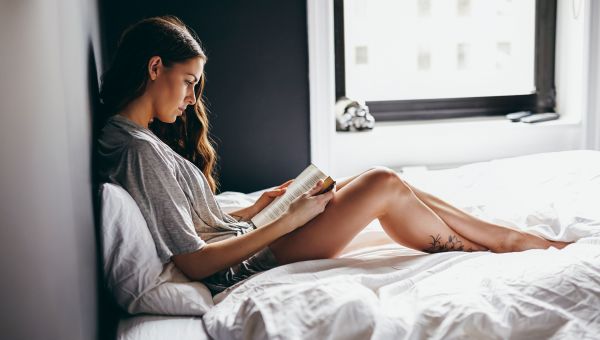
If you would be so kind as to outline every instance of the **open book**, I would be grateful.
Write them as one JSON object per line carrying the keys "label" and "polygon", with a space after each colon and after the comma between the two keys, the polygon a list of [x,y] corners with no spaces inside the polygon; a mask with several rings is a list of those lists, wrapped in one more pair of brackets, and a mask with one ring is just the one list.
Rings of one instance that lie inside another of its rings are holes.
{"label": "open book", "polygon": [[332,178],[326,175],[317,167],[313,164],[310,164],[306,169],[301,172],[287,188],[286,192],[282,195],[275,198],[272,202],[256,215],[251,220],[257,228],[259,228],[275,220],[287,211],[288,206],[298,197],[312,188],[319,180],[323,180],[323,189],[317,194],[321,194],[333,189],[335,182]]}

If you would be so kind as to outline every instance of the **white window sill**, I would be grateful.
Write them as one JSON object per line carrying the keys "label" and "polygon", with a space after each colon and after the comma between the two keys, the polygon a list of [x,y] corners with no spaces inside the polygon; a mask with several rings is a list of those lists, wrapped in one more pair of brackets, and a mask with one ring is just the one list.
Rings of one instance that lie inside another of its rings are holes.
{"label": "white window sill", "polygon": [[409,166],[419,166],[438,167],[450,164],[454,165],[536,153],[577,149],[581,147],[581,123],[579,119],[573,119],[568,116],[557,120],[532,124],[511,122],[503,117],[483,117],[418,121],[378,122],[372,131],[352,132],[335,132],[331,139],[331,172],[336,176],[348,176],[366,169],[374,165],[382,165],[394,168]]}
{"label": "white window sill", "polygon": [[[383,129],[394,128],[401,126],[433,126],[454,127],[462,125],[478,128],[485,128],[494,127],[503,128],[507,127],[522,128],[524,127],[539,128],[547,126],[579,126],[581,122],[580,118],[560,117],[559,119],[545,122],[528,124],[529,123],[512,122],[505,118],[500,116],[494,116],[490,117],[480,117],[458,118],[448,119],[426,120],[395,121],[385,122],[376,122],[374,129],[383,128]],[[348,132],[336,132],[340,134],[344,134]]]}

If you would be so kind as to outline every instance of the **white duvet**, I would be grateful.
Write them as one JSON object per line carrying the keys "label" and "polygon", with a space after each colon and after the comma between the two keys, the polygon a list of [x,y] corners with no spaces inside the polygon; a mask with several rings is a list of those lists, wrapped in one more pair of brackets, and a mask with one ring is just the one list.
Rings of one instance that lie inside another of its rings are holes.
{"label": "white duvet", "polygon": [[[450,170],[405,172],[401,175],[413,185],[432,193],[486,220],[516,227],[557,240],[577,241],[563,249],[532,250],[518,253],[496,254],[487,252],[426,254],[392,244],[368,248],[348,253],[338,259],[301,262],[279,267],[257,275],[214,298],[217,305],[202,317],[208,334],[215,338],[331,339],[419,339],[486,338],[497,339],[600,338],[600,152],[573,151],[520,157],[474,164]],[[378,222],[374,221],[354,242],[382,233]]]}

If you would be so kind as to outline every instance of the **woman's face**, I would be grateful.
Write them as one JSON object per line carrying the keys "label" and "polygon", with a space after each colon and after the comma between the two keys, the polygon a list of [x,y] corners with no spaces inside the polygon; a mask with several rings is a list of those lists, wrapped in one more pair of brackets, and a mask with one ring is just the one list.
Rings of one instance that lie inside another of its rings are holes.
{"label": "woman's face", "polygon": [[152,100],[152,106],[154,110],[153,117],[165,123],[173,123],[178,116],[182,115],[185,109],[189,105],[194,105],[196,101],[194,88],[199,81],[203,72],[204,60],[200,57],[192,58],[185,61],[172,64],[170,67],[165,67],[159,57],[154,57],[149,64],[150,80],[148,84],[147,90]]}

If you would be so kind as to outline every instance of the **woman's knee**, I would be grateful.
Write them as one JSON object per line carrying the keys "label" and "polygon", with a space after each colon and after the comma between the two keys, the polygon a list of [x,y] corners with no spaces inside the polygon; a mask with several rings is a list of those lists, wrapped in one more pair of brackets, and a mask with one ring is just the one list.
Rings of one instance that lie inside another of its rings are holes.
{"label": "woman's knee", "polygon": [[378,188],[382,188],[386,190],[396,191],[402,194],[407,194],[411,192],[409,187],[395,171],[389,168],[381,166],[377,166],[372,168],[364,174],[368,178],[366,178],[370,183],[372,185]]}

